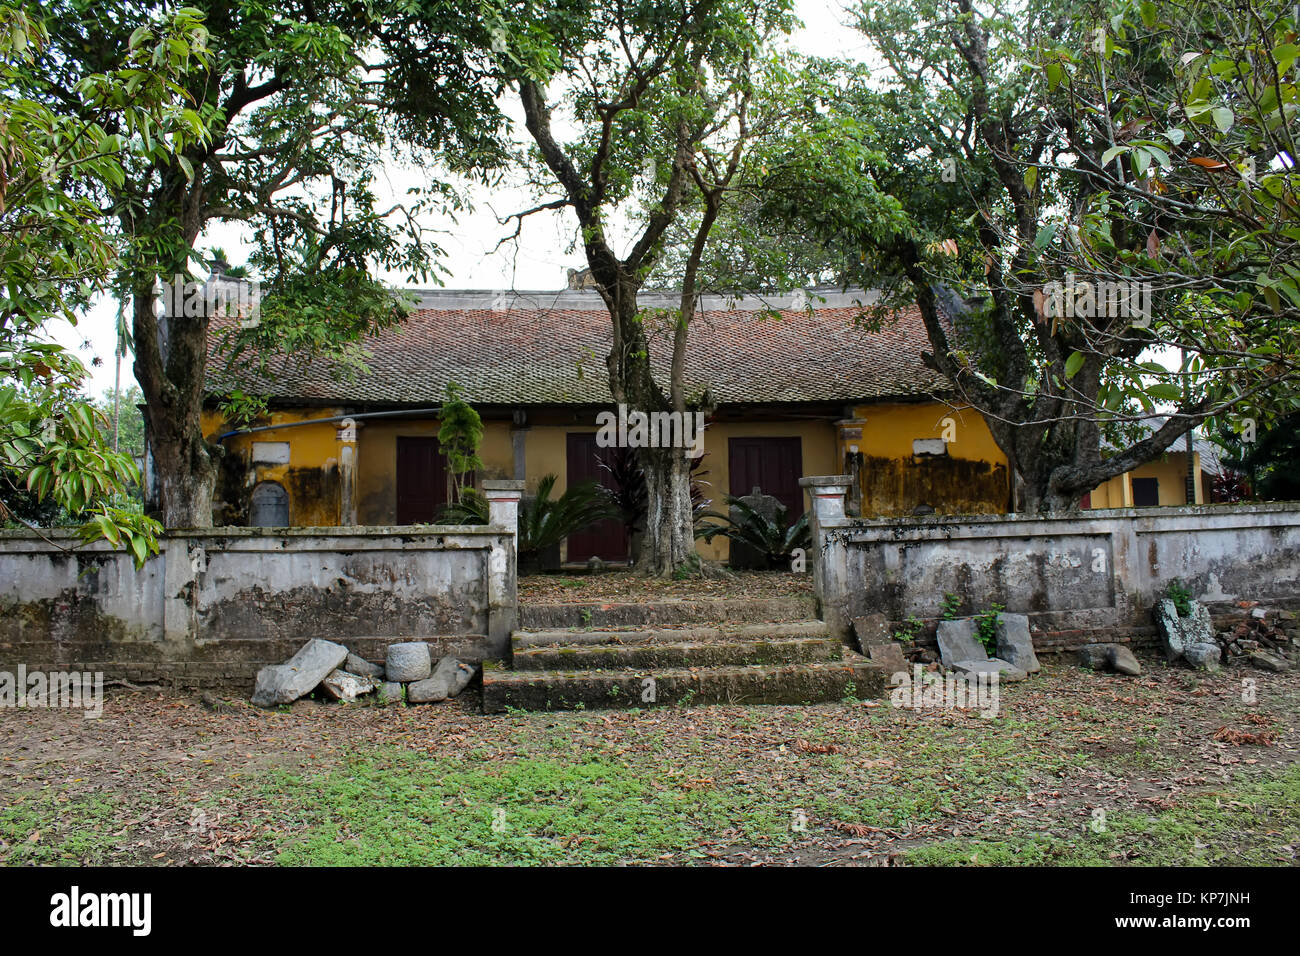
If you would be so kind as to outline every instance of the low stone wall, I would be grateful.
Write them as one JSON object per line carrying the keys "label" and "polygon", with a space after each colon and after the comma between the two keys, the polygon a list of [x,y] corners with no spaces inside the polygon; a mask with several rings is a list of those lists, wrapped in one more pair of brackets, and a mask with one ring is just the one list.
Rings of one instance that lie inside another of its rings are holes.
{"label": "low stone wall", "polygon": [[504,657],[517,619],[514,490],[493,500],[494,524],[486,526],[295,529],[227,528],[165,535],[159,553],[137,572],[127,554],[100,542],[81,548],[72,533],[54,532],[46,540],[30,533],[0,532],[0,670],[101,670],[108,679],[167,680],[182,686],[236,685],[248,690],[259,667],[284,661],[311,637],[338,641],[365,657],[381,661],[388,642],[425,639],[436,654],[451,653],[467,661]]}
{"label": "low stone wall", "polygon": [[994,603],[1032,618],[1036,644],[1049,654],[1099,640],[1143,643],[1156,640],[1150,608],[1176,577],[1219,618],[1229,620],[1243,599],[1291,609],[1300,604],[1300,505],[1288,503],[1102,510],[1050,516],[953,516],[855,521],[843,516],[842,497],[849,479],[836,476],[803,480],[813,494],[817,593],[823,618],[846,637],[853,617],[877,611],[898,622],[913,616],[929,621],[941,616],[946,592],[961,597],[961,614],[979,613]]}

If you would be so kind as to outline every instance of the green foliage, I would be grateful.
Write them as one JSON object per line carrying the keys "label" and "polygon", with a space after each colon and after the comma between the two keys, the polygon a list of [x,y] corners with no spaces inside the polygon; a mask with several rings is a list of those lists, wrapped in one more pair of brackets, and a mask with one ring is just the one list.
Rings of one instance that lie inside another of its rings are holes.
{"label": "green foliage", "polygon": [[914,642],[924,628],[924,622],[914,615],[910,615],[902,625],[894,631],[892,636],[894,640],[904,644],[910,644]]}
{"label": "green foliage", "polygon": [[745,544],[766,557],[770,568],[789,568],[795,550],[802,548],[805,552],[813,546],[808,516],[806,512],[792,524],[788,523],[786,506],[778,504],[771,519],[737,496],[726,496],[726,503],[739,512],[739,520],[733,520],[729,514],[707,513],[702,520],[695,530],[695,536],[709,542],[719,535]]}
{"label": "green foliage", "polygon": [[990,656],[995,656],[997,641],[996,629],[1001,613],[1005,609],[1004,605],[995,602],[990,605],[990,609],[975,617],[977,639],[985,649]]}
{"label": "green foliage", "polygon": [[0,128],[0,397],[0,520],[23,519],[8,503],[22,497],[22,511],[38,510],[51,521],[81,522],[84,540],[103,538],[130,551],[138,566],[155,550],[158,525],[127,504],[127,493],[141,478],[129,455],[113,452],[105,417],[79,394],[87,372],[76,356],[46,340],[47,322],[76,322],[77,313],[95,294],[107,291],[121,262],[114,221],[100,201],[124,182],[132,168],[143,162],[174,162],[182,150],[205,147],[209,140],[206,124],[187,106],[186,79],[209,64],[208,34],[195,10],[186,7],[165,18],[137,15],[110,68],[57,77],[59,20],[36,20],[24,9],[0,3],[0,88],[4,89]]}
{"label": "green foliage", "polygon": [[482,468],[483,464],[477,453],[484,431],[480,415],[461,398],[462,389],[456,382],[449,382],[446,388],[446,397],[439,413],[440,427],[437,437],[441,451],[446,457],[451,500],[460,500],[466,474]]}
{"label": "green foliage", "polygon": [[1168,585],[1166,589],[1166,595],[1174,604],[1180,617],[1188,617],[1192,612],[1191,604],[1193,597],[1192,592],[1186,588],[1181,579],[1175,578]]}
{"label": "green foliage", "polygon": [[598,484],[591,481],[569,486],[559,498],[550,497],[558,476],[549,473],[540,479],[536,494],[523,500],[520,507],[518,549],[520,555],[536,555],[558,544],[569,535],[582,530],[600,520],[618,517],[618,511],[605,490]]}
{"label": "green foliage", "polygon": [[945,592],[943,598],[941,616],[943,620],[954,620],[961,616],[961,612],[963,600],[960,595],[949,592]]}

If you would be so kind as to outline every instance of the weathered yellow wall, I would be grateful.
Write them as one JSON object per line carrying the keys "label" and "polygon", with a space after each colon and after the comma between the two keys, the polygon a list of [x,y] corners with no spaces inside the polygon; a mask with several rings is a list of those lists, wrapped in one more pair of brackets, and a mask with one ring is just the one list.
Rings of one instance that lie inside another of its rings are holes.
{"label": "weathered yellow wall", "polygon": [[[1009,499],[1009,477],[1006,459],[994,440],[982,416],[973,409],[953,409],[938,402],[860,406],[854,410],[860,437],[841,431],[840,457],[854,451],[863,455],[859,475],[863,516],[890,516],[910,514],[920,504],[930,505],[939,513],[1005,513]],[[946,456],[913,456],[913,440],[949,438]]]}
{"label": "weathered yellow wall", "polygon": [[[437,437],[439,422],[435,419],[379,418],[363,420],[358,423],[357,468],[358,523],[364,525],[392,525],[396,519],[396,449],[398,437]],[[481,479],[510,477],[512,473],[512,454],[509,423],[490,421],[484,423],[484,435],[478,455],[485,465],[477,477]]]}
{"label": "weathered yellow wall", "polygon": [[[246,524],[248,519],[248,499],[255,485],[263,481],[277,481],[289,495],[289,520],[293,526],[336,526],[339,522],[338,423],[323,423],[233,436],[222,443],[227,450],[213,505],[219,522],[225,524]],[[288,442],[290,462],[286,465],[250,464],[253,442]],[[303,410],[278,410],[271,413],[268,424],[275,425],[341,415],[340,409],[326,407]],[[201,421],[205,435],[211,440],[232,429],[217,411],[204,411]]]}
{"label": "weathered yellow wall", "polygon": [[[1186,471],[1186,452],[1172,452],[1157,460],[1145,463],[1127,474],[1111,478],[1092,492],[1090,502],[1090,509],[1132,507],[1131,479],[1152,477],[1158,480],[1159,506],[1186,505],[1185,479]],[[1193,462],[1197,477],[1194,504],[1204,504],[1204,475],[1200,472],[1201,464],[1199,452]]]}

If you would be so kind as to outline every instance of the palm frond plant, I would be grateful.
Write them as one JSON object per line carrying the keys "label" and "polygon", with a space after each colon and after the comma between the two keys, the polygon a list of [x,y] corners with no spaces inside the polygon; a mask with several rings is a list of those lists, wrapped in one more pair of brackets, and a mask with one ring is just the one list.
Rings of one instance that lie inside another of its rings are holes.
{"label": "palm frond plant", "polygon": [[443,507],[437,518],[437,524],[464,525],[485,525],[489,523],[490,508],[486,498],[480,490],[470,487],[466,487],[462,489],[458,500]]}
{"label": "palm frond plant", "polygon": [[726,503],[738,512],[739,520],[734,520],[727,514],[707,513],[696,529],[696,537],[710,542],[720,534],[735,542],[741,542],[766,557],[769,567],[788,567],[795,549],[809,550],[813,544],[807,511],[795,523],[787,525],[787,508],[779,503],[771,519],[737,496],[726,496]]}

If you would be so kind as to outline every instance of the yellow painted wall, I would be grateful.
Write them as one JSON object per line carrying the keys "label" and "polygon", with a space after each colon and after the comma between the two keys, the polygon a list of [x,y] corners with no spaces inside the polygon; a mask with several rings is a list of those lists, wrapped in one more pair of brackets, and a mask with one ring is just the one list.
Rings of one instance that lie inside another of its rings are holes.
{"label": "yellow painted wall", "polygon": [[[358,523],[364,525],[392,525],[396,519],[396,449],[398,437],[437,437],[439,422],[435,419],[366,419],[358,423],[357,458],[357,473]],[[511,477],[513,464],[509,423],[496,421],[484,422],[484,435],[479,454],[485,466],[477,475],[478,480]]]}
{"label": "yellow painted wall", "polygon": [[[860,437],[841,428],[839,442],[841,462],[853,451],[863,456],[859,474],[862,515],[905,515],[924,502],[940,513],[1002,513],[1009,502],[1009,478],[1006,458],[996,444],[982,416],[971,408],[955,409],[937,402],[862,405],[854,409],[856,422],[844,427],[860,430]],[[947,456],[914,458],[913,442],[918,439],[947,439]]]}
{"label": "yellow painted wall", "polygon": [[[227,450],[213,508],[222,510],[222,523],[246,524],[247,520],[247,500],[255,485],[264,481],[275,481],[285,488],[289,498],[289,520],[296,527],[334,526],[339,523],[338,432],[337,423],[323,423],[229,437],[222,443]],[[251,464],[252,445],[256,442],[288,442],[290,463],[274,465]],[[342,410],[327,407],[304,410],[278,410],[271,413],[268,424],[275,425],[340,415]],[[201,418],[204,433],[211,440],[232,429],[221,415],[213,411],[205,411]]]}
{"label": "yellow painted wall", "polygon": [[[1186,505],[1185,479],[1186,471],[1186,452],[1172,452],[1154,461],[1145,463],[1127,474],[1113,477],[1091,492],[1090,509],[1129,507],[1133,505],[1131,485],[1131,479],[1154,477],[1158,482],[1159,506]],[[1205,478],[1201,470],[1201,460],[1198,452],[1193,462],[1197,477],[1194,504],[1204,504],[1204,492]]]}

